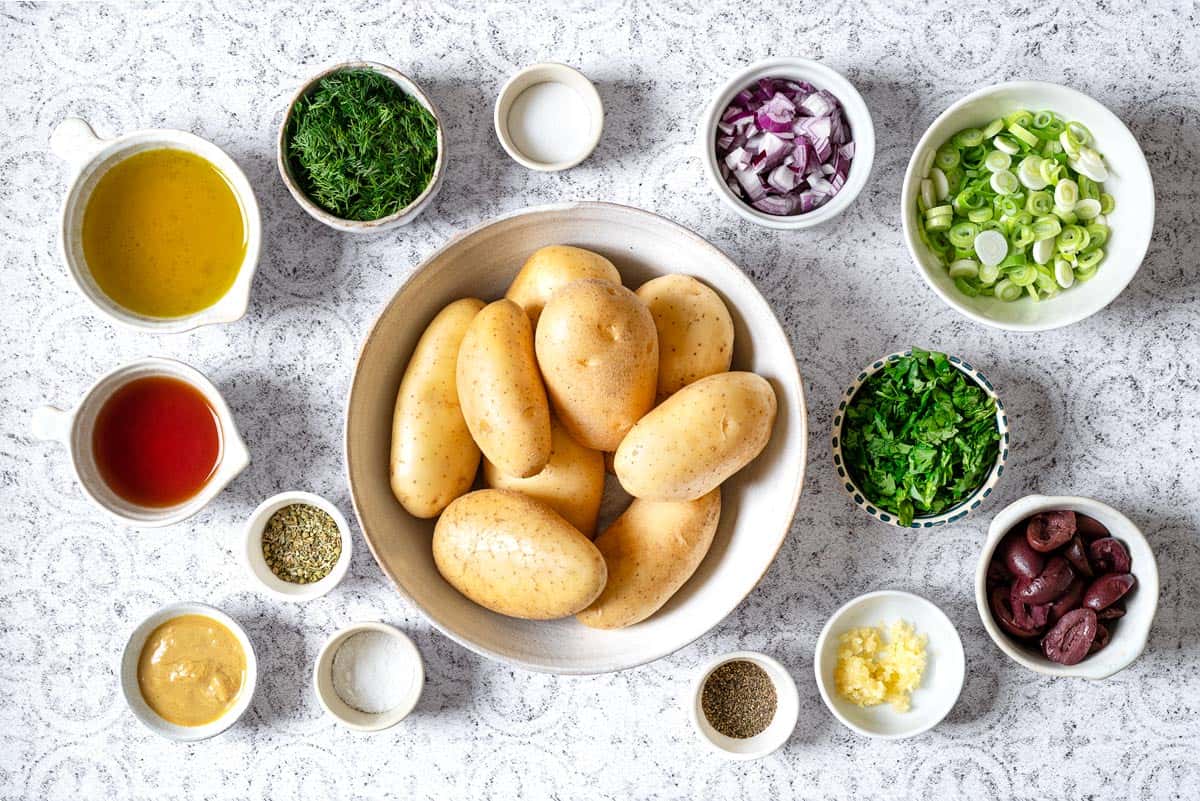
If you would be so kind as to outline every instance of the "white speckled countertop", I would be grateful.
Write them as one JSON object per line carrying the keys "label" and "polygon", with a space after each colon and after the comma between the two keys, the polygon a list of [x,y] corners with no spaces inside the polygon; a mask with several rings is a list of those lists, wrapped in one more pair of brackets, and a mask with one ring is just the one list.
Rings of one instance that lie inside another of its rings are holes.
{"label": "white speckled countertop", "polygon": [[[1196,4],[1113,0],[1101,4],[973,2],[694,3],[673,0],[547,4],[358,1],[328,5],[194,2],[127,6],[7,3],[0,7],[0,349],[3,425],[0,477],[0,799],[344,799],[803,798],[1200,799],[1200,507],[1197,261],[1200,166],[1200,28]],[[234,554],[242,521],[263,497],[289,487],[324,493],[351,512],[342,466],[342,406],[358,345],[374,316],[415,265],[454,233],[505,210],[566,199],[603,199],[653,209],[701,232],[745,268],[785,322],[810,394],[812,441],[808,479],[789,540],[759,588],[706,638],[659,663],[615,675],[570,679],[524,673],[480,659],[437,634],[393,590],[362,546],[347,581],[329,597],[302,605],[277,604],[255,593]],[[1106,103],[1134,130],[1153,168],[1159,203],[1155,238],[1138,278],[1111,307],[1081,325],[1026,337],[977,327],[944,306],[918,278],[903,247],[897,211],[900,179],[916,138],[949,102],[982,85],[1015,77],[1067,82]],[[261,201],[267,240],[249,316],[235,324],[160,338],[128,333],[96,318],[68,279],[54,237],[67,169],[46,151],[50,129],[67,114],[85,116],[103,136],[154,126],[188,129],[225,147],[248,173]],[[988,520],[1003,504],[1032,491],[1093,495],[1124,511],[1147,532],[1162,571],[1161,606],[1147,653],[1127,671],[1100,683],[1039,678],[1007,660],[987,638],[974,608],[970,578]],[[912,342],[960,353],[989,374],[1012,412],[1014,455],[997,495],[973,518],[934,533],[898,533],[855,510],[835,483],[826,437],[836,397],[863,363]],[[29,412],[42,401],[71,405],[99,373],[144,354],[172,355],[199,367],[223,389],[254,455],[253,466],[196,519],[164,531],[127,531],[99,516],[73,482],[62,450],[27,437]],[[880,140],[873,177],[855,206],[831,224],[812,232],[772,233],[736,219],[705,185],[693,141],[696,119],[712,90],[738,65],[768,54],[808,55],[847,73],[871,106]],[[306,217],[287,194],[274,167],[275,131],[287,96],[321,64],[356,56],[387,62],[418,79],[448,119],[449,175],[436,204],[413,225],[372,239],[337,235]],[[917,590],[942,606],[961,630],[969,673],[959,705],[936,731],[910,742],[872,743],[845,731],[822,706],[812,676],[812,648],[826,616],[851,596],[884,586]],[[183,598],[215,603],[244,623],[257,645],[263,673],[250,713],[220,739],[188,746],[162,741],[137,723],[122,702],[114,669],[129,629],[154,607]],[[691,733],[679,700],[700,661],[735,647],[768,651],[792,669],[801,691],[800,726],[784,751],[750,765],[718,762]],[[427,659],[428,685],[414,716],[387,734],[366,738],[341,729],[322,713],[310,689],[311,664],[324,637],[350,620],[378,616],[410,632]],[[608,113],[601,146],[581,167],[554,176],[525,171],[504,156],[490,125],[497,88],[521,65],[548,58],[575,64],[596,81]]]}

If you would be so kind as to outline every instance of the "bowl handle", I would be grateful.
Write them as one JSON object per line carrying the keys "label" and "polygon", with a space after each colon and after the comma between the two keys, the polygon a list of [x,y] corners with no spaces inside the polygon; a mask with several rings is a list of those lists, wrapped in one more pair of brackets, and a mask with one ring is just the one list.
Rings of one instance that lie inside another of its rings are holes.
{"label": "bowl handle", "polygon": [[55,441],[66,444],[69,438],[72,416],[69,412],[50,406],[42,406],[34,410],[31,422],[31,433],[35,439],[43,441]]}
{"label": "bowl handle", "polygon": [[109,140],[99,138],[87,122],[77,117],[66,117],[51,133],[49,144],[55,155],[79,169],[88,163],[103,147]]}

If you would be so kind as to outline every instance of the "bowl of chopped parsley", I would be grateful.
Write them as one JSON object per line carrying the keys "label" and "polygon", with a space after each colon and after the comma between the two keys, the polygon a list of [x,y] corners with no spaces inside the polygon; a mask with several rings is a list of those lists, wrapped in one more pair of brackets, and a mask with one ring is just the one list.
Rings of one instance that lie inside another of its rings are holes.
{"label": "bowl of chopped parsley", "polygon": [[302,208],[314,218],[338,230],[356,233],[376,232],[411,222],[430,202],[440,186],[445,167],[444,136],[437,112],[431,101],[412,80],[390,67],[372,62],[348,62],[325,69],[301,87],[290,102],[279,131],[278,167],[286,187]]}
{"label": "bowl of chopped parsley", "polygon": [[1006,411],[986,376],[958,357],[915,347],[883,357],[862,371],[842,398],[834,417],[832,450],[839,481],[855,503],[880,521],[904,528],[929,528],[959,521],[977,508],[991,493],[1003,473],[1009,450],[1009,429]]}

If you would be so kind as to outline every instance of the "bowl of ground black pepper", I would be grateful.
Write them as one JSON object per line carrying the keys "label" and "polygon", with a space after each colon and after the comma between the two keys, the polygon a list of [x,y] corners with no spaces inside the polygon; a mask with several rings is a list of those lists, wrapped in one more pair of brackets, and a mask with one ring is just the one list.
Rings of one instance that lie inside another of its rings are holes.
{"label": "bowl of ground black pepper", "polygon": [[349,233],[373,233],[409,223],[430,204],[442,183],[446,162],[444,133],[436,107],[413,80],[389,66],[367,61],[351,61],[325,68],[300,87],[287,106],[278,134],[277,166],[288,192],[309,215],[332,228]]}
{"label": "bowl of ground black pepper", "polygon": [[341,581],[348,569],[352,552],[352,540],[348,523],[338,508],[326,499],[308,492],[291,491],[272,496],[259,505],[246,524],[242,560],[260,589],[275,598],[290,601],[306,601],[325,595]]}
{"label": "bowl of ground black pepper", "polygon": [[689,715],[702,740],[724,757],[734,760],[750,760],[769,755],[785,744],[795,728],[799,711],[799,696],[794,680],[781,663],[761,653],[743,651],[723,655],[710,662],[701,670],[692,686]]}

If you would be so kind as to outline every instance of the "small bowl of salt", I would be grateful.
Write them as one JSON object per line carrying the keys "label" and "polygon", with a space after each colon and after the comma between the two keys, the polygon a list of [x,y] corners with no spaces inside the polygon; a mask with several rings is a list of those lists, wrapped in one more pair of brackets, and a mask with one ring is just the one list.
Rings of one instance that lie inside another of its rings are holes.
{"label": "small bowl of salt", "polygon": [[323,646],[316,660],[314,683],[317,696],[325,711],[346,727],[359,732],[378,732],[395,725],[407,716],[415,706],[423,690],[424,672],[421,656],[412,641],[397,628],[380,622],[356,622],[338,631]]}
{"label": "small bowl of salt", "polygon": [[529,169],[546,172],[560,171],[576,166],[590,155],[600,140],[604,122],[603,104],[595,86],[584,74],[565,64],[546,62],[526,67],[511,77],[500,91],[494,110],[494,126],[501,145],[511,158]]}

